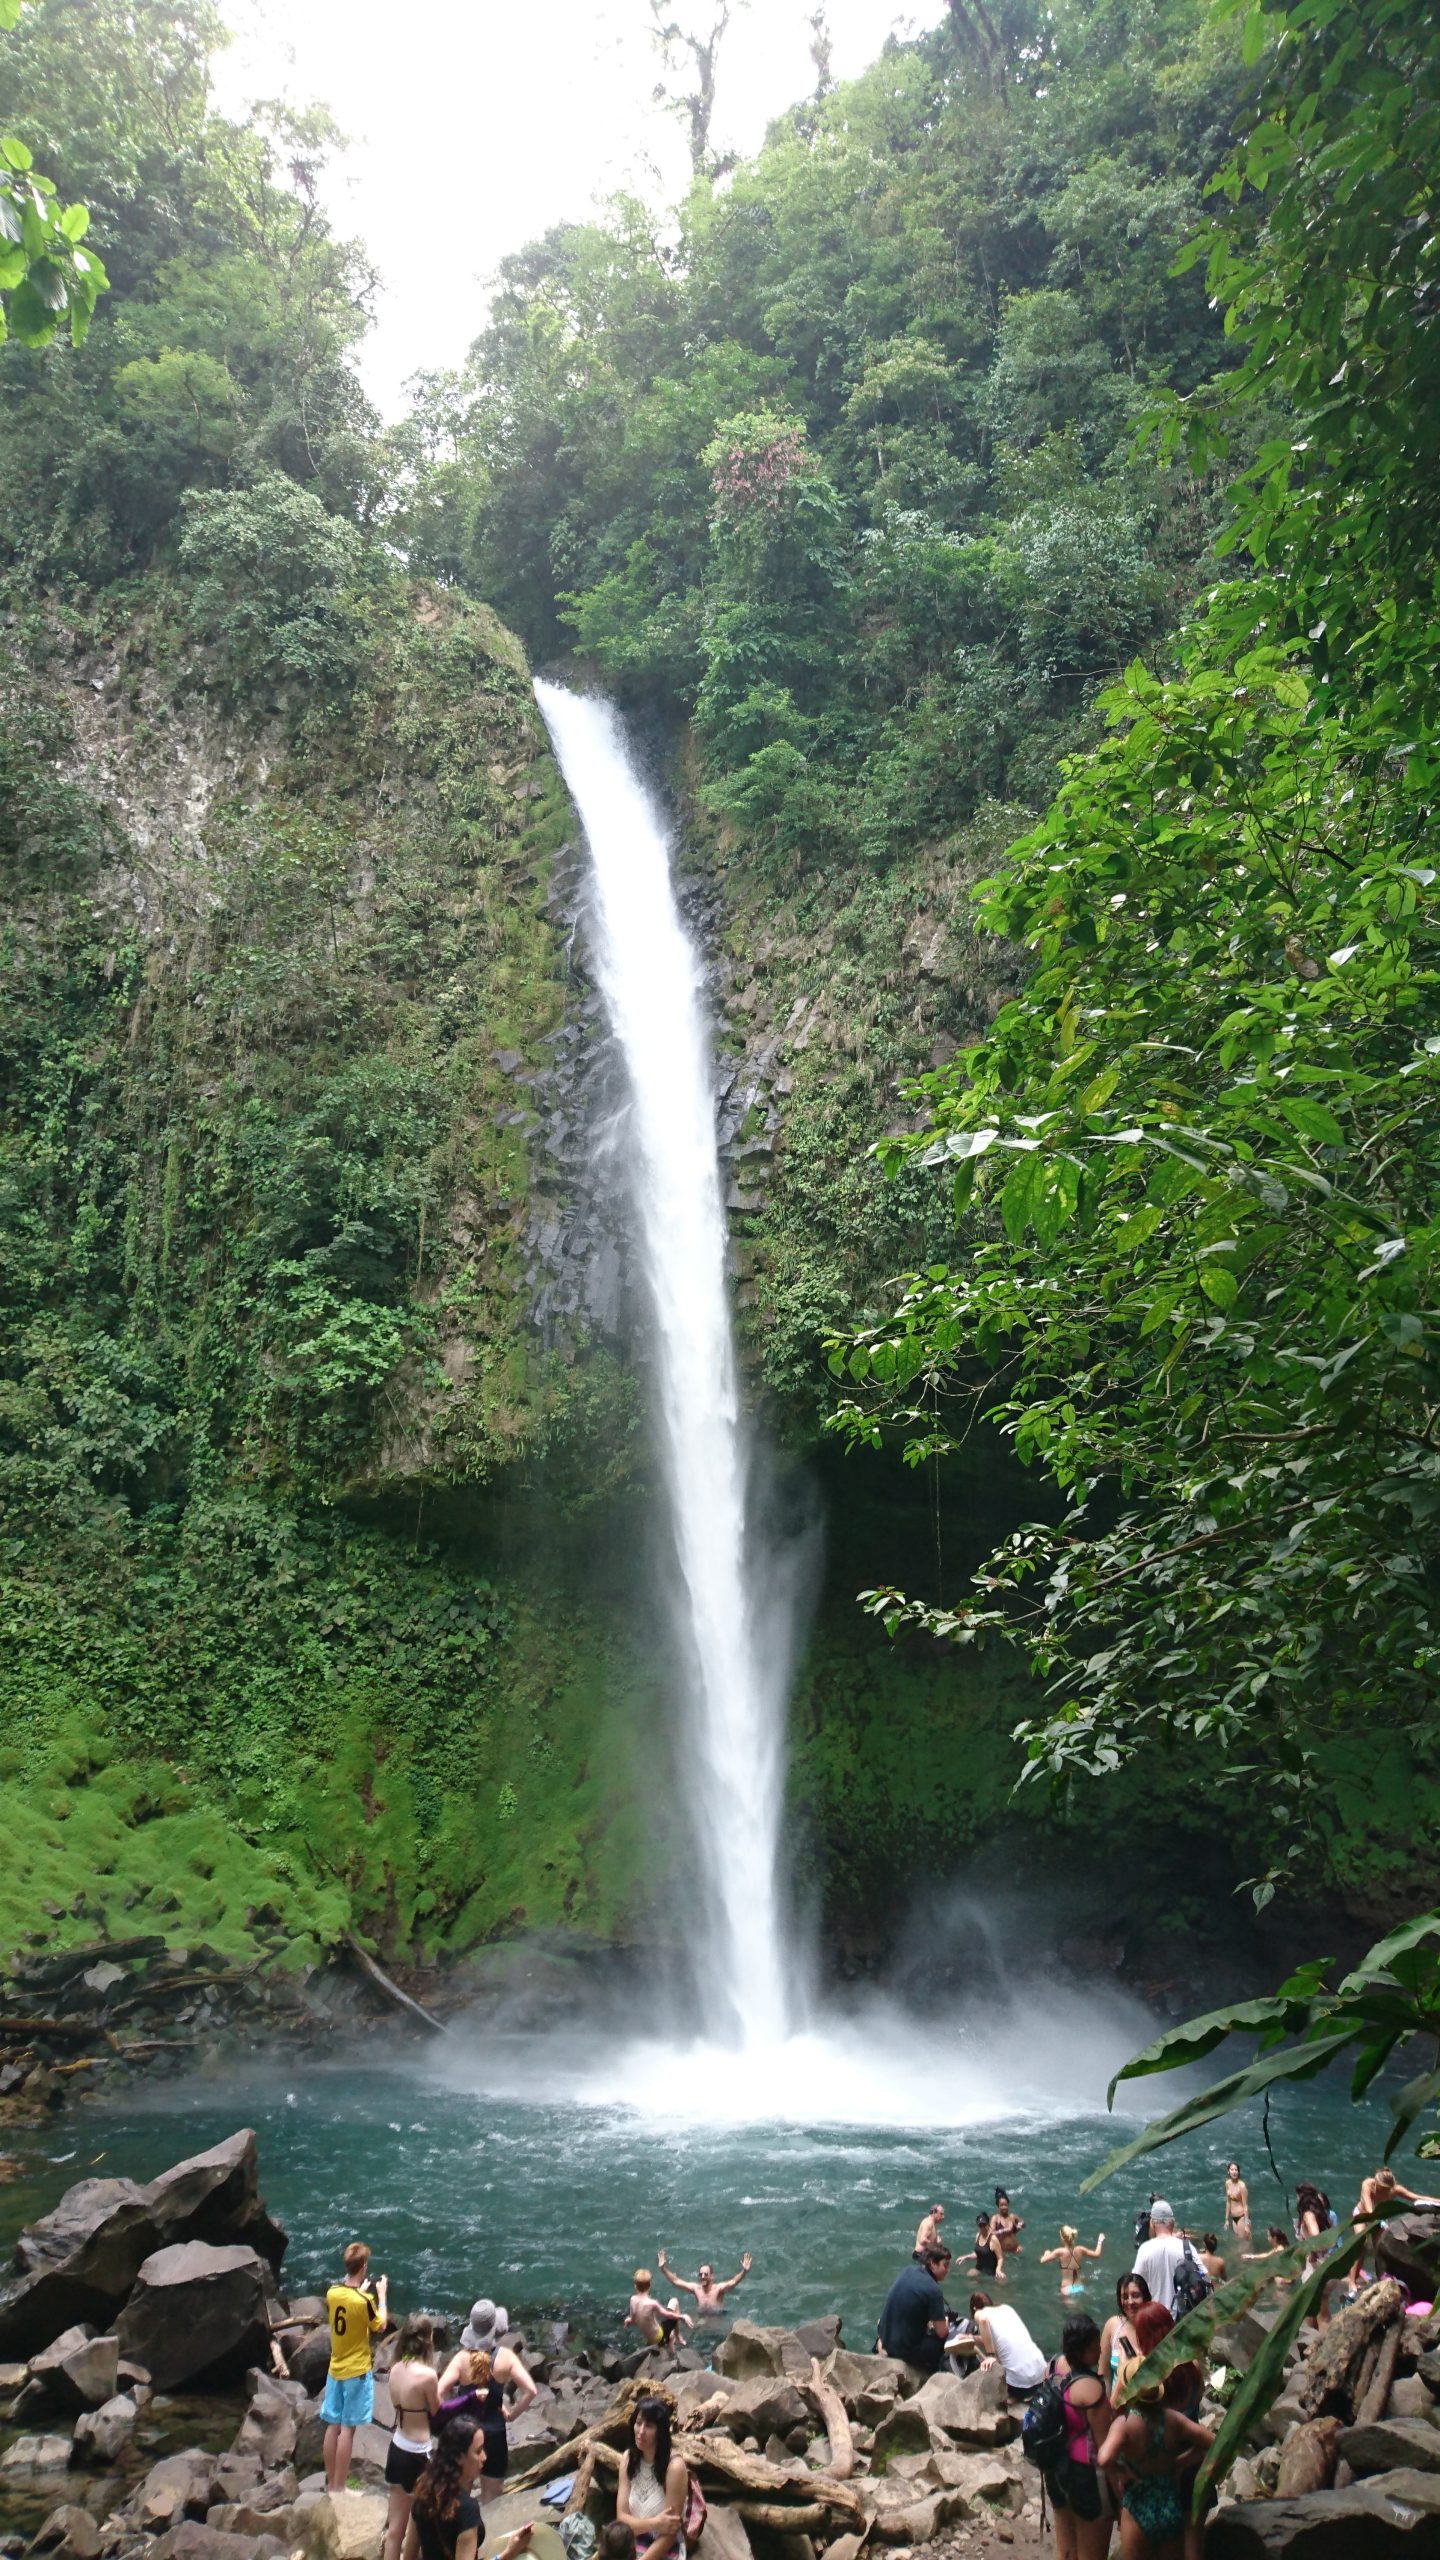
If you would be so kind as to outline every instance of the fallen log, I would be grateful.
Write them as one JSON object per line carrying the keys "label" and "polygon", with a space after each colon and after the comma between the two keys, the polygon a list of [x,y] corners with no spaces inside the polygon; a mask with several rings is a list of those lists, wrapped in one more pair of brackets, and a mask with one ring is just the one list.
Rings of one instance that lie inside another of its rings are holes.
{"label": "fallen log", "polygon": [[17,2036],[27,2041],[38,2035],[73,2040],[88,2040],[96,2034],[94,2022],[36,2016],[27,2018],[0,2017],[0,2035]]}
{"label": "fallen log", "polygon": [[1383,2418],[1393,2382],[1404,2333],[1403,2309],[1398,2311],[1381,2336],[1371,2376],[1357,2403],[1354,2423],[1358,2426],[1368,2425]]}
{"label": "fallen log", "polygon": [[1299,2404],[1303,2417],[1334,2414],[1350,2422],[1354,2416],[1356,2384],[1372,2339],[1388,2322],[1403,2316],[1404,2292],[1398,2280],[1392,2278],[1369,2286],[1354,2303],[1332,2320],[1311,2352]]}
{"label": "fallen log", "polygon": [[838,2391],[824,2378],[819,2360],[811,2357],[810,2395],[816,2404],[826,2429],[830,2453],[828,2476],[835,2480],[848,2479],[854,2471],[855,2455],[850,2421]]}
{"label": "fallen log", "polygon": [[824,2529],[831,2522],[831,2510],[823,2504],[795,2505],[754,2500],[733,2501],[733,2511],[745,2522],[785,2533],[812,2532]]}
{"label": "fallen log", "polygon": [[449,2031],[443,2023],[396,1984],[360,1944],[354,1933],[346,1933],[345,1943],[369,1979],[396,2005],[416,2018],[435,2034],[445,2036]]}
{"label": "fallen log", "polygon": [[579,2512],[583,2510],[593,2482],[596,2465],[596,2458],[593,2448],[583,2460],[576,2475],[566,2506],[566,2513]]}
{"label": "fallen log", "polygon": [[857,2519],[864,2513],[858,2492],[827,2473],[812,2473],[802,2461],[784,2470],[757,2453],[748,2452],[725,2435],[708,2434],[698,2439],[686,2438],[685,2456],[692,2468],[710,2470],[731,2485],[772,2499],[790,2489],[810,2504],[819,2499],[829,2511]]}

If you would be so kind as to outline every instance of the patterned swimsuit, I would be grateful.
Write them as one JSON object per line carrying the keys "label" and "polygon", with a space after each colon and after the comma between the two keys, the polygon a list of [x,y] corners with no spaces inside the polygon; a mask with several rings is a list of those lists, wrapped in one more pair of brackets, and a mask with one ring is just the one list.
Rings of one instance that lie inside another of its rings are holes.
{"label": "patterned swimsuit", "polygon": [[[1123,2505],[1146,2540],[1159,2545],[1182,2535],[1186,2518],[1185,2501],[1173,2473],[1131,2476],[1123,2488]],[[1143,2413],[1151,2456],[1162,2455],[1165,2445],[1165,2416],[1163,2409]]]}

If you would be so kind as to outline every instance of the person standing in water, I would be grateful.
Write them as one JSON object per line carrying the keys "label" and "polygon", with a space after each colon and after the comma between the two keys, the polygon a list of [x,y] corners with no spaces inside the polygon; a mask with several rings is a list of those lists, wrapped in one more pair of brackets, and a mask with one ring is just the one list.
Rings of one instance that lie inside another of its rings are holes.
{"label": "person standing in water", "polygon": [[976,2215],[976,2235],[974,2247],[974,2268],[978,2276],[1003,2284],[1005,2280],[1003,2258],[993,2235],[991,2216],[982,2211]]}
{"label": "person standing in water", "polygon": [[995,2190],[994,2210],[991,2217],[991,2239],[1003,2255],[1018,2256],[1021,2252],[1019,2234],[1024,2227],[1023,2219],[1014,2213],[1007,2191],[998,2186]]}
{"label": "person standing in water", "polygon": [[1242,2249],[1248,2244],[1252,2232],[1248,2187],[1237,2160],[1231,2160],[1226,2168],[1224,2226],[1227,2233],[1233,2232],[1236,2245]]}
{"label": "person standing in water", "polygon": [[1083,2268],[1086,2261],[1098,2261],[1102,2255],[1105,2235],[1100,2232],[1093,2250],[1080,2243],[1075,2226],[1061,2225],[1059,2247],[1042,2252],[1040,2262],[1043,2266],[1058,2261],[1060,2266],[1060,2291],[1062,2296],[1069,2296],[1084,2290]]}
{"label": "person standing in water", "polygon": [[327,2487],[332,2493],[345,2488],[356,2426],[370,2422],[373,2410],[372,2335],[384,2330],[387,2317],[388,2279],[380,2275],[372,2289],[367,2279],[371,2250],[358,2240],[346,2246],[343,2259],[344,2277],[327,2288],[326,2304],[330,2341],[330,2363],[319,2415],[325,2424],[324,2459]]}
{"label": "person standing in water", "polygon": [[723,2311],[725,2297],[739,2285],[751,2269],[753,2259],[748,2251],[743,2252],[740,2269],[734,2277],[717,2282],[713,2274],[713,2267],[707,2263],[700,2265],[695,2281],[680,2278],[667,2264],[666,2252],[662,2247],[657,2254],[657,2265],[676,2286],[691,2292],[696,2301],[698,2316],[712,2318]]}
{"label": "person standing in water", "polygon": [[942,2204],[934,2204],[922,2218],[916,2232],[913,2254],[916,2263],[922,2263],[929,2249],[937,2245],[943,2245],[942,2225],[945,2217],[945,2210]]}

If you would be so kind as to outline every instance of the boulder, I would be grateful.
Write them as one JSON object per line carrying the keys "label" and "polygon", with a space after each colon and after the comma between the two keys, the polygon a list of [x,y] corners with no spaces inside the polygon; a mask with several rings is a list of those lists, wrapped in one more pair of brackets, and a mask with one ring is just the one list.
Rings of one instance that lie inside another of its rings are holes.
{"label": "boulder", "polygon": [[15,2248],[16,2281],[0,2288],[0,2353],[34,2355],[72,2324],[86,2322],[107,2326],[128,2292],[142,2261],[155,2246],[155,2230],[141,2187],[126,2179],[86,2179],[69,2188],[55,2209],[22,2232]]}
{"label": "boulder", "polygon": [[798,2325],[792,2334],[806,2359],[814,2358],[822,2362],[838,2346],[841,2323],[841,2316],[833,2313]]}
{"label": "boulder", "polygon": [[740,2385],[721,2375],[703,2372],[696,2375],[687,2375],[677,2390],[675,2397],[676,2419],[682,2422],[694,2412],[713,2402],[721,2406],[730,2400]]}
{"label": "boulder", "polygon": [[783,2347],[786,2333],[778,2329],[762,2328],[746,2321],[736,2320],[715,2351],[714,2362],[717,2371],[738,2381],[781,2377],[786,2371]]}
{"label": "boulder", "polygon": [[1271,2405],[1261,2422],[1267,2434],[1278,2444],[1309,2415],[1305,2395],[1305,2376],[1302,2368],[1291,2376],[1284,2390]]}
{"label": "boulder", "polygon": [[752,2434],[763,2442],[772,2435],[787,2436],[795,2428],[804,2428],[808,2439],[810,2412],[795,2383],[787,2378],[759,2376],[737,2382],[715,2423],[740,2442]]}
{"label": "boulder", "polygon": [[1290,2432],[1281,2445],[1274,2492],[1281,2498],[1294,2498],[1333,2486],[1339,2454],[1340,2422],[1334,2416],[1309,2421]]}
{"label": "boulder", "polygon": [[61,2560],[98,2560],[102,2539],[100,2525],[87,2509],[74,2504],[63,2504],[51,2511],[37,2533],[31,2548],[36,2551],[52,2551],[61,2555]]}
{"label": "boulder", "polygon": [[73,2457],[76,2462],[97,2467],[107,2467],[116,2461],[132,2437],[138,2416],[135,2402],[126,2394],[114,2396],[97,2409],[82,2412],[76,2422],[73,2441]]}
{"label": "boulder", "polygon": [[267,2536],[277,2536],[288,2549],[295,2538],[300,2510],[297,2501],[265,2507],[252,2501],[218,2502],[208,2512],[206,2523],[212,2530],[252,2538]]}
{"label": "boulder", "polygon": [[1214,2332],[1209,2353],[1212,2362],[1226,2365],[1243,2374],[1247,2371],[1266,2340],[1267,2328],[1248,2311]]}
{"label": "boulder", "polygon": [[[1339,2435],[1339,2453],[1356,2475],[1372,2475],[1408,2467],[1427,2472],[1440,2472],[1440,2428],[1427,2419],[1398,2417],[1343,2429]],[[1282,2481],[1284,2476],[1284,2449],[1282,2453]]]}
{"label": "boulder", "polygon": [[312,2396],[323,2391],[329,2368],[330,2346],[328,2327],[322,2326],[302,2334],[287,2350],[287,2364],[290,2377],[299,2383]]}
{"label": "boulder", "polygon": [[1430,2392],[1418,2372],[1398,2377],[1392,2384],[1388,2398],[1386,2414],[1392,2417],[1425,2418],[1433,2416],[1434,2406]]}
{"label": "boulder", "polygon": [[108,2330],[147,2258],[164,2246],[188,2240],[253,2247],[274,2272],[287,2245],[284,2231],[266,2212],[257,2190],[257,2153],[254,2133],[246,2130],[168,2170],[144,2187],[125,2179],[87,2179],[69,2188],[53,2211],[22,2232],[15,2248],[16,2281],[0,2289],[0,2354],[34,2355],[72,2324],[88,2322]]}
{"label": "boulder", "polygon": [[838,2346],[823,2363],[823,2378],[836,2389],[850,2416],[869,2426],[874,2426],[912,2385],[916,2379],[899,2360],[878,2355],[858,2354]]}
{"label": "boulder", "polygon": [[163,2391],[182,2383],[216,2384],[237,2378],[267,2351],[269,2334],[266,2306],[270,2271],[266,2262],[250,2247],[189,2241],[159,2249],[141,2263],[133,2291],[117,2323],[120,2348],[147,2366],[157,2388]]}
{"label": "boulder", "polygon": [[345,2491],[327,2494],[305,2504],[297,2521],[298,2547],[311,2560],[380,2560],[389,2502],[383,2491]]}
{"label": "boulder", "polygon": [[946,2439],[936,2431],[932,2434],[932,2423],[919,2398],[909,2402],[896,2402],[874,2431],[872,2465],[876,2474],[883,2475],[900,2456],[912,2455],[929,2456],[934,2443],[944,2444]]}
{"label": "boulder", "polygon": [[[754,2560],[753,2548],[745,2523],[733,2507],[711,2502],[708,2508],[703,2540],[706,2560]],[[858,2560],[858,2538],[850,2537],[856,2544],[855,2560]],[[826,2560],[831,2560],[836,2546],[832,2545]]]}
{"label": "boulder", "polygon": [[290,2460],[295,2451],[300,2426],[308,2411],[308,2395],[296,2379],[283,2380],[258,2367],[247,2374],[250,2401],[231,2449],[236,2453],[257,2455],[268,2468]]}
{"label": "boulder", "polygon": [[168,2529],[150,2547],[146,2560],[286,2560],[286,2544],[277,2537],[262,2536],[251,2539],[221,2532],[203,2522],[188,2520]]}
{"label": "boulder", "polygon": [[187,2451],[162,2458],[151,2469],[126,2504],[126,2512],[148,2530],[161,2531],[187,2517],[203,2518],[214,2497],[214,2458],[199,2451]]}
{"label": "boulder", "polygon": [[1432,2301],[1440,2287],[1440,2212],[1411,2212],[1388,2221],[1376,2234],[1374,2248],[1378,2277],[1399,2279],[1407,2299]]}
{"label": "boulder", "polygon": [[284,2229],[267,2211],[258,2193],[258,2152],[255,2131],[244,2128],[208,2150],[180,2162],[151,2182],[143,2194],[162,2242],[191,2238],[215,2245],[248,2245],[277,2272],[289,2243]]}
{"label": "boulder", "polygon": [[30,2359],[30,2379],[43,2385],[48,2405],[73,2412],[98,2407],[115,2394],[118,2378],[119,2343],[115,2335],[95,2336],[87,2325],[81,2324],[64,2331],[49,2347]]}
{"label": "boulder", "polygon": [[71,2449],[70,2438],[60,2435],[42,2435],[26,2433],[16,2437],[0,2459],[0,2473],[42,2474],[62,2471],[69,2466]]}
{"label": "boulder", "polygon": [[929,2424],[947,2438],[969,2446],[984,2447],[1006,2442],[1017,2432],[1017,2422],[1010,2409],[1003,2372],[996,2365],[987,2372],[975,2371],[967,2374],[941,2373],[928,2378],[912,2403],[922,2412]]}
{"label": "boulder", "polygon": [[0,2360],[0,2397],[17,2393],[27,2380],[28,2364],[24,2361]]}
{"label": "boulder", "polygon": [[1401,2470],[1350,2486],[1288,2500],[1268,2499],[1221,2505],[1210,2519],[1205,2538],[1206,2560],[1369,2560],[1440,2560],[1440,2481],[1433,2475]]}

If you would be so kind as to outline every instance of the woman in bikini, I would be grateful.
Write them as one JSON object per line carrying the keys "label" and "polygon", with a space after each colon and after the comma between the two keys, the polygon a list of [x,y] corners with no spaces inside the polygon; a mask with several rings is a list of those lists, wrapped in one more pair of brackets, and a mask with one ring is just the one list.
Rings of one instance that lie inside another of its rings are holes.
{"label": "woman in bikini", "polygon": [[1252,2230],[1249,2206],[1248,2187],[1237,2161],[1233,2160],[1227,2164],[1225,2183],[1225,2206],[1224,2225],[1227,2233],[1233,2232],[1237,2245],[1243,2248],[1250,2239]]}
{"label": "woman in bikini", "polygon": [[1079,2242],[1076,2228],[1063,2224],[1060,2228],[1060,2247],[1042,2252],[1039,2262],[1043,2265],[1058,2261],[1060,2266],[1060,2292],[1063,2298],[1084,2291],[1083,2267],[1086,2261],[1098,2261],[1102,2253],[1105,2234],[1099,2233],[1096,2246],[1092,2249]]}
{"label": "woman in bikini", "polygon": [[[1121,2560],[1182,2560],[1189,2501],[1186,2471],[1212,2444],[1212,2432],[1164,2403],[1164,2385],[1151,2384],[1116,2415],[1099,2453],[1101,2468],[1121,2474]],[[1128,2358],[1121,2368],[1120,2387],[1123,2396],[1138,2374],[1143,2358]]]}
{"label": "woman in bikini", "polygon": [[976,2234],[974,2248],[974,2262],[976,2275],[1000,2283],[1004,2283],[1003,2263],[998,2244],[993,2235],[991,2217],[982,2211],[976,2215]]}
{"label": "woman in bikini", "polygon": [[1019,2234],[1024,2226],[1023,2219],[1014,2213],[1007,2192],[998,2186],[995,2191],[995,2207],[991,2219],[991,2239],[1003,2255],[1018,2256],[1021,2252]]}
{"label": "woman in bikini", "polygon": [[1123,2362],[1139,2353],[1139,2345],[1133,2328],[1140,2310],[1152,2299],[1148,2282],[1142,2277],[1129,2273],[1121,2276],[1116,2285],[1117,2312],[1105,2322],[1101,2343],[1101,2370],[1112,2398]]}
{"label": "woman in bikini", "polygon": [[394,2414],[394,2425],[386,2456],[385,2475],[389,2498],[383,2560],[399,2560],[416,2487],[429,2462],[439,2402],[432,2321],[423,2313],[411,2313],[401,2326],[387,2380]]}
{"label": "woman in bikini", "polygon": [[514,2350],[498,2345],[494,2351],[460,2349],[442,2374],[439,2385],[441,2421],[461,2415],[475,2416],[485,2431],[485,2457],[478,2490],[483,2503],[502,2495],[509,2459],[506,2394],[511,2392],[510,2415],[519,2415],[536,2397],[538,2386]]}

